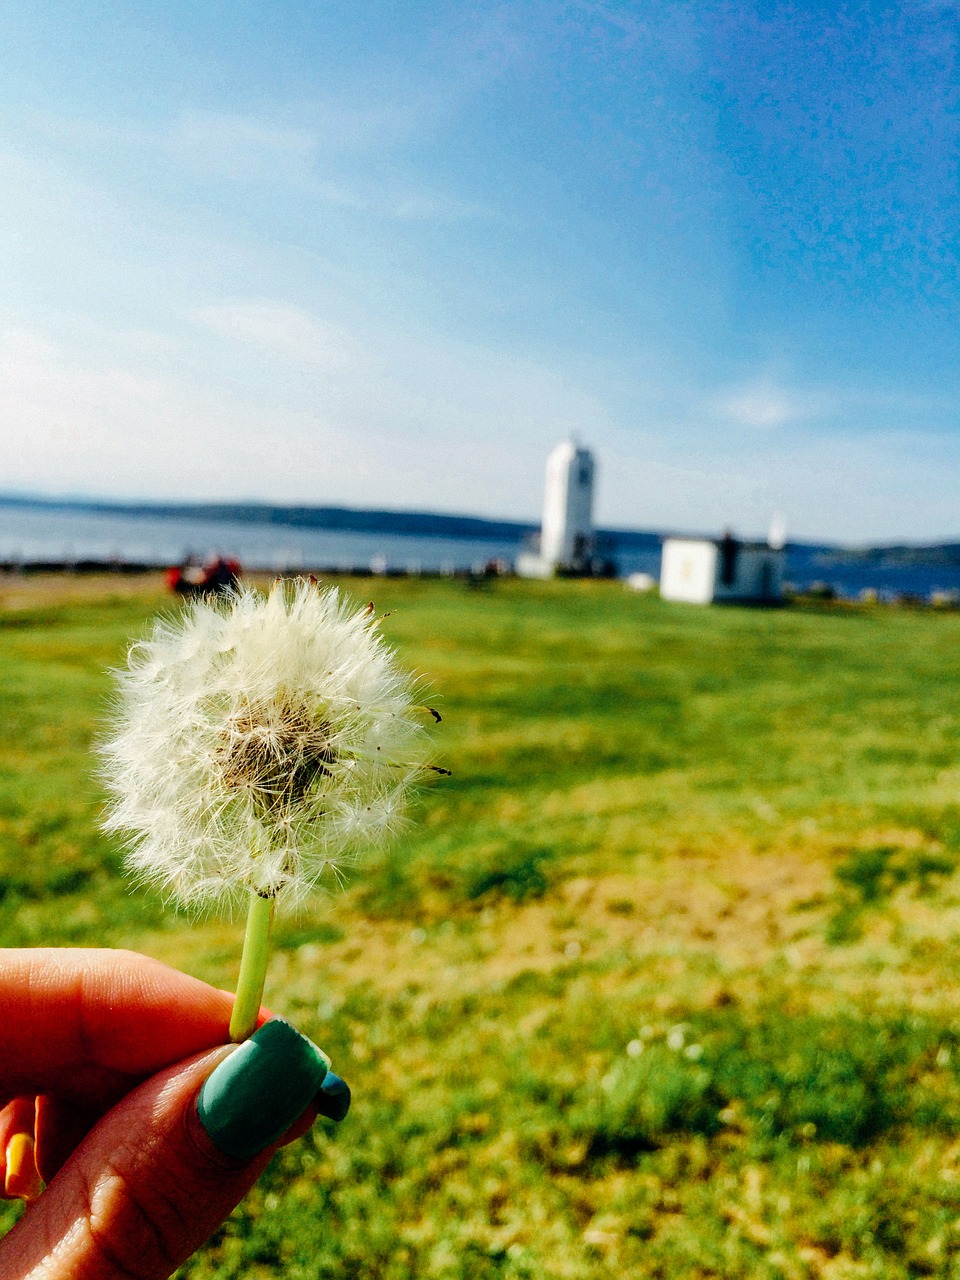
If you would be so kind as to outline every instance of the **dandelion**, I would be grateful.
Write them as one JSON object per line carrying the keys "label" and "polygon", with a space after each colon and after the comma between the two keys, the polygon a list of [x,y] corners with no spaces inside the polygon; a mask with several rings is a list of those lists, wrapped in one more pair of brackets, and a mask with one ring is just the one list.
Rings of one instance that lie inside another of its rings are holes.
{"label": "dandelion", "polygon": [[101,749],[104,776],[112,801],[103,825],[126,839],[128,869],[185,907],[233,910],[242,900],[248,903],[247,927],[231,1036],[241,1040],[254,1028],[261,996],[275,905],[297,906],[315,889],[342,876],[341,868],[391,836],[400,827],[410,787],[436,766],[423,764],[423,711],[415,703],[412,683],[380,636],[371,606],[359,611],[342,600],[336,589],[320,591],[311,580],[276,584],[268,595],[242,588],[219,602],[193,601],[178,619],[157,621],[151,637],[130,647],[127,670],[117,673],[119,690],[112,734]]}

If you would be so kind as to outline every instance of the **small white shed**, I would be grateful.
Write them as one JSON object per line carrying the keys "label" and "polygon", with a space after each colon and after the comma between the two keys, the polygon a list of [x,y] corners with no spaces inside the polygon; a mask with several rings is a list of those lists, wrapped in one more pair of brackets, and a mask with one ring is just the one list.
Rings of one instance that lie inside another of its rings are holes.
{"label": "small white shed", "polygon": [[703,604],[719,601],[774,604],[782,599],[784,568],[784,550],[761,542],[746,542],[726,535],[720,539],[705,539],[673,537],[664,540],[662,551],[660,594],[666,600]]}

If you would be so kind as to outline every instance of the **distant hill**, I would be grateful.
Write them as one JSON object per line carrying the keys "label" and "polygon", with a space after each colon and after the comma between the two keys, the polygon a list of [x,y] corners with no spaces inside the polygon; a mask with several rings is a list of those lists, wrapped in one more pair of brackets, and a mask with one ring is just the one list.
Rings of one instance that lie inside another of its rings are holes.
{"label": "distant hill", "polygon": [[[539,524],[427,512],[366,509],[319,506],[291,506],[260,503],[143,503],[77,499],[57,499],[20,495],[0,495],[0,506],[162,518],[182,518],[353,532],[369,532],[434,537],[520,541],[539,530]],[[662,537],[658,532],[633,530],[598,530],[599,536],[612,539],[620,546],[658,548]]]}
{"label": "distant hill", "polygon": [[[124,502],[75,498],[50,498],[26,494],[0,494],[0,506],[123,515],[137,517],[194,519],[337,531],[518,542],[539,530],[539,523],[490,519],[474,516],[425,512],[259,503],[186,502],[182,503]],[[896,569],[918,566],[960,568],[960,543],[916,544],[890,544],[852,548],[834,545],[790,542],[787,548],[792,557],[828,568],[842,565]],[[648,550],[657,552],[664,537],[673,531],[603,528],[596,530],[602,551]]]}
{"label": "distant hill", "polygon": [[833,563],[840,564],[873,565],[879,567],[901,568],[920,565],[928,567],[960,567],[960,543],[942,543],[917,545],[905,544],[893,544],[859,548],[832,548],[830,555]]}
{"label": "distant hill", "polygon": [[521,522],[492,520],[475,517],[433,513],[312,506],[291,506],[260,503],[162,503],[116,502],[80,499],[53,499],[16,495],[0,495],[0,506],[158,518],[196,519],[356,532],[376,532],[461,538],[520,539],[540,526]]}

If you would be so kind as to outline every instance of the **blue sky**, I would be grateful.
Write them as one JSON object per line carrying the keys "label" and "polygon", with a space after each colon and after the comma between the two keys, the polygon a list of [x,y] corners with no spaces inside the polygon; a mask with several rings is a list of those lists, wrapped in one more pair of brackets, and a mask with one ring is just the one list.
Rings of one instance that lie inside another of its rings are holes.
{"label": "blue sky", "polygon": [[8,3],[0,9],[0,41],[8,53],[0,86],[0,489],[166,498],[247,498],[537,517],[546,452],[571,432],[597,452],[597,519],[609,525],[759,532],[781,511],[793,536],[859,539],[960,537],[960,15],[954,3],[599,3],[346,3]]}

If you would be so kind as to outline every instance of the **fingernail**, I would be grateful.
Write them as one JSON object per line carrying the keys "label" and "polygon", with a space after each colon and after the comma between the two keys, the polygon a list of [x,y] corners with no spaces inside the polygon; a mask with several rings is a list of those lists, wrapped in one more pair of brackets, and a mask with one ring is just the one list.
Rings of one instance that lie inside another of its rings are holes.
{"label": "fingernail", "polygon": [[29,1202],[37,1198],[43,1190],[43,1183],[36,1167],[34,1138],[30,1135],[22,1132],[16,1132],[9,1140],[5,1154],[5,1194],[10,1197],[21,1198]]}
{"label": "fingernail", "polygon": [[316,1097],[328,1074],[329,1060],[323,1052],[285,1020],[274,1018],[264,1024],[217,1066],[201,1088],[196,1105],[201,1124],[213,1143],[225,1154],[240,1159],[250,1158],[264,1149],[282,1135]]}
{"label": "fingernail", "polygon": [[321,1115],[339,1122],[347,1115],[351,1102],[351,1093],[347,1083],[330,1070],[326,1076],[316,1097],[316,1104]]}

